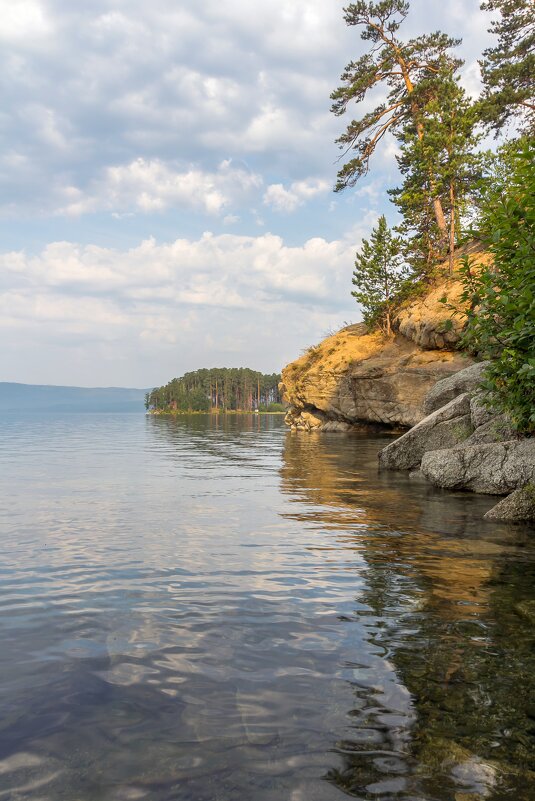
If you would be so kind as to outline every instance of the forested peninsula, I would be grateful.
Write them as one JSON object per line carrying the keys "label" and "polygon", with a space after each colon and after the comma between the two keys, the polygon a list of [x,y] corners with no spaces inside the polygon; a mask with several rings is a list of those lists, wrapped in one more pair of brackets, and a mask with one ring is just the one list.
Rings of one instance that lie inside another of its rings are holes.
{"label": "forested peninsula", "polygon": [[279,385],[281,378],[279,374],[266,374],[246,368],[212,368],[193,371],[172,380],[164,386],[154,389],[146,394],[145,407],[150,413],[161,414],[239,412],[280,413],[284,411],[279,390]]}
{"label": "forested peninsula", "polygon": [[393,206],[394,225],[390,227],[384,213],[356,253],[352,293],[362,312],[364,322],[346,327],[308,350],[283,370],[281,390],[290,407],[285,421],[295,431],[349,431],[369,422],[407,431],[379,453],[380,469],[410,470],[413,477],[443,487],[507,496],[487,516],[507,520],[535,519],[535,18],[531,0],[487,0],[480,8],[494,12],[490,29],[495,41],[480,58],[482,85],[480,97],[469,97],[461,82],[463,62],[455,52],[460,40],[436,30],[411,39],[402,32],[411,8],[401,0],[350,3],[344,10],[345,22],[360,32],[365,52],[346,66],[339,87],[331,94],[335,116],[356,113],[337,140],[342,152],[335,192],[347,191],[372,170],[385,136],[396,142],[399,183],[385,190]]}

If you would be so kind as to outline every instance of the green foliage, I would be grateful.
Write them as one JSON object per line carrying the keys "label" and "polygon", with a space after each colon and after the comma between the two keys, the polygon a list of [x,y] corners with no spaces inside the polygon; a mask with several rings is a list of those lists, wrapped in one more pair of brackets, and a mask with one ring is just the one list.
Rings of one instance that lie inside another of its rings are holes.
{"label": "green foliage", "polygon": [[486,372],[484,387],[487,391],[489,403],[498,410],[508,413],[516,426],[523,431],[535,431],[535,149],[533,142],[519,142],[513,152],[509,146],[507,153],[511,170],[507,179],[495,186],[481,221],[482,232],[494,260],[493,265],[478,272],[474,269],[468,256],[464,260],[461,272],[464,290],[461,301],[468,304],[467,325],[462,345],[482,357],[492,360]]}
{"label": "green foliage", "polygon": [[271,404],[281,403],[278,388],[280,374],[265,375],[247,368],[213,368],[194,371],[172,380],[167,385],[151,390],[146,399],[146,407],[155,411],[206,412],[215,409],[234,411],[239,410],[253,411],[261,406],[267,407]]}
{"label": "green foliage", "polygon": [[386,335],[390,335],[393,312],[407,283],[408,273],[404,267],[401,253],[402,247],[400,237],[393,236],[383,214],[378,221],[378,225],[373,229],[370,240],[363,239],[361,249],[357,252],[352,282],[357,288],[351,293],[362,307],[364,322],[371,327],[379,326]]}
{"label": "green foliage", "polygon": [[272,402],[268,404],[262,404],[258,407],[259,413],[282,413],[286,412],[287,407],[284,406],[284,404],[277,402]]}
{"label": "green foliage", "polygon": [[511,116],[518,117],[532,133],[535,127],[535,12],[533,0],[487,0],[481,4],[482,9],[499,12],[499,17],[492,21],[490,31],[497,35],[498,41],[496,45],[485,50],[480,64],[485,87],[481,104],[482,119],[495,131],[499,131],[507,122]]}

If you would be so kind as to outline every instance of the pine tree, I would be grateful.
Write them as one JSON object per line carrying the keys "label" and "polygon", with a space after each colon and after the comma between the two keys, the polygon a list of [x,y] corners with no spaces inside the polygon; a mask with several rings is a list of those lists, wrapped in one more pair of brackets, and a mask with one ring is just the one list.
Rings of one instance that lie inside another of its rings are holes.
{"label": "pine tree", "polygon": [[524,121],[528,131],[535,132],[535,10],[533,0],[485,0],[481,6],[482,10],[499,11],[500,17],[493,21],[489,30],[498,37],[498,44],[485,50],[480,64],[485,87],[481,105],[483,119],[497,132],[505,125],[511,115]]}
{"label": "pine tree", "polygon": [[[428,87],[421,85],[420,102],[426,121],[426,137],[420,141],[414,125],[406,127],[402,139],[401,153],[398,157],[398,165],[404,178],[402,186],[388,192],[403,216],[398,232],[406,235],[406,255],[417,273],[427,275],[435,263],[448,253],[450,272],[453,267],[453,255],[459,239],[461,222],[469,210],[475,183],[481,177],[482,157],[474,151],[481,136],[474,132],[476,117],[475,111],[457,77],[446,68]],[[439,196],[448,224],[448,237],[444,238],[433,217],[430,201],[432,192],[429,177],[432,171],[434,178],[434,193]]]}
{"label": "pine tree", "polygon": [[409,275],[404,267],[401,254],[402,244],[400,238],[393,235],[388,227],[384,214],[379,218],[377,226],[372,230],[370,240],[363,239],[361,248],[356,255],[352,284],[358,288],[351,293],[362,307],[364,322],[371,327],[378,325],[388,337],[392,334],[392,315],[399,297],[400,292]]}
{"label": "pine tree", "polygon": [[[409,124],[413,125],[420,142],[426,139],[426,121],[420,101],[419,87],[422,82],[428,83],[448,69],[453,73],[463,62],[452,57],[449,50],[461,42],[438,31],[403,42],[396,34],[409,11],[409,4],[403,0],[382,0],[376,3],[360,0],[344,9],[346,25],[362,27],[361,38],[371,43],[371,50],[358,59],[349,63],[341,77],[342,85],[332,93],[332,111],[338,116],[344,114],[351,102],[361,103],[372,89],[379,87],[388,90],[387,99],[358,120],[352,120],[337,141],[345,153],[356,153],[339,171],[335,190],[339,191],[353,184],[369,170],[369,162],[379,143],[389,131],[398,134]],[[447,233],[447,225],[440,198],[435,190],[435,175],[430,167],[428,177],[430,199],[438,227],[445,239]]]}

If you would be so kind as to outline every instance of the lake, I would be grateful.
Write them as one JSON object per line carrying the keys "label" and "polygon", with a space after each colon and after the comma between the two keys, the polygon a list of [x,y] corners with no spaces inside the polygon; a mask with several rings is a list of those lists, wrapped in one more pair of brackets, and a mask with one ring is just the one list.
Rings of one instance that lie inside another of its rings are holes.
{"label": "lake", "polygon": [[306,434],[286,431],[280,416],[146,417],[141,414],[12,415],[1,420],[0,659],[0,799],[42,801],[340,801],[345,797],[383,801],[535,800],[535,621],[526,612],[535,596],[535,541],[532,528],[485,522],[481,517],[496,499],[434,489],[402,473],[377,473],[376,454],[392,435]]}

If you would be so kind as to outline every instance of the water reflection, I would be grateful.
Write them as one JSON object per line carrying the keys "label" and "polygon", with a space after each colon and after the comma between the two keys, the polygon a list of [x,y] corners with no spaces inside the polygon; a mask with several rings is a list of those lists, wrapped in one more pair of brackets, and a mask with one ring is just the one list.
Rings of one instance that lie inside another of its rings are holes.
{"label": "water reflection", "polygon": [[480,518],[492,499],[437,492],[400,474],[376,474],[376,452],[385,441],[377,438],[288,434],[279,419],[259,416],[168,418],[74,416],[59,418],[0,421],[3,536],[0,541],[0,801],[122,801],[129,798],[164,801],[338,801],[345,795],[363,799],[418,801],[530,800],[533,759],[533,627],[515,609],[533,596],[534,553],[528,530],[483,523]]}
{"label": "water reflection", "polygon": [[326,778],[348,794],[360,798],[490,799],[535,797],[535,628],[518,615],[518,602],[534,597],[535,557],[531,529],[483,523],[481,516],[493,499],[441,492],[399,473],[378,473],[374,467],[380,441],[356,437],[335,442],[331,436],[289,436],[285,442],[282,487],[298,505],[290,516],[308,525],[318,516],[313,507],[320,503],[322,524],[339,532],[330,548],[352,549],[366,562],[365,583],[355,597],[355,610],[343,619],[350,625],[364,627],[372,658],[355,662],[352,683],[355,702],[349,734],[335,746],[343,765],[328,771]]}

